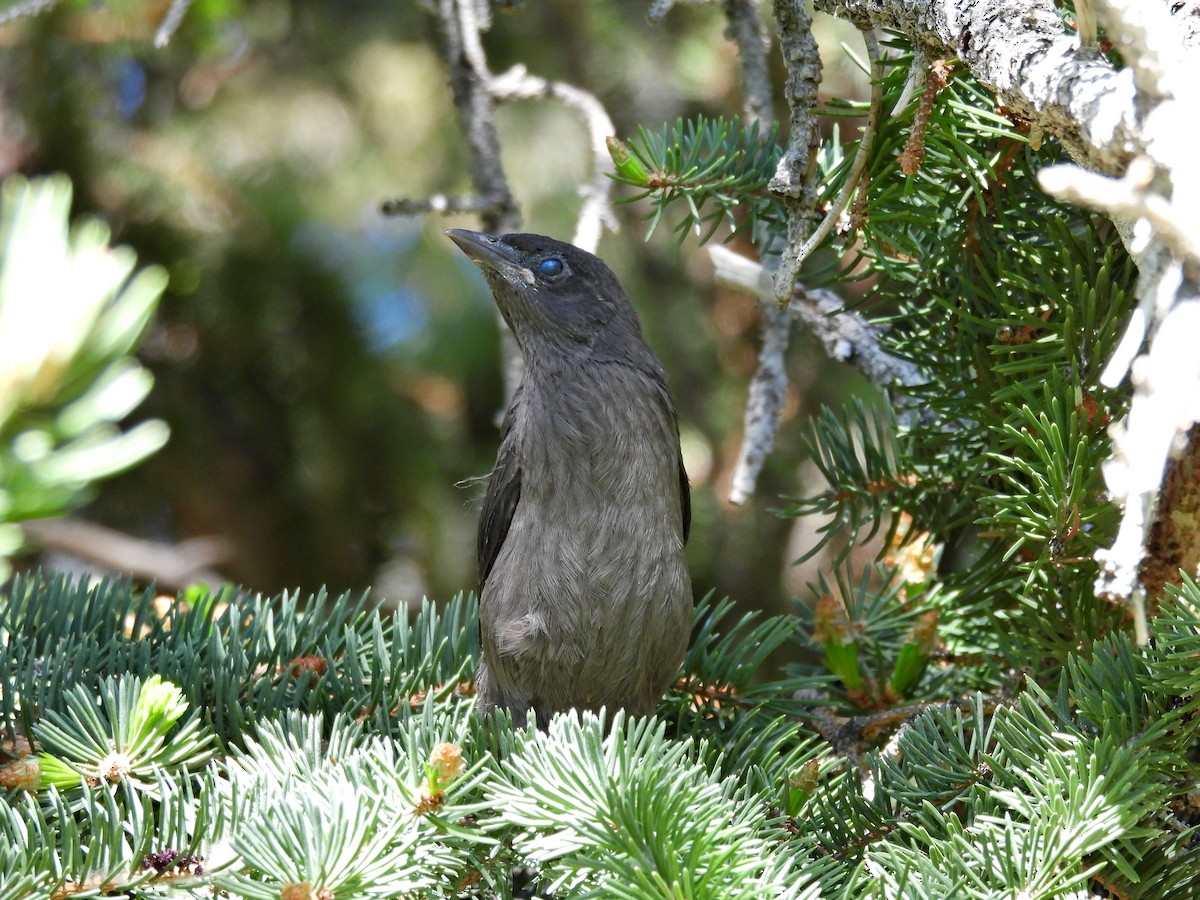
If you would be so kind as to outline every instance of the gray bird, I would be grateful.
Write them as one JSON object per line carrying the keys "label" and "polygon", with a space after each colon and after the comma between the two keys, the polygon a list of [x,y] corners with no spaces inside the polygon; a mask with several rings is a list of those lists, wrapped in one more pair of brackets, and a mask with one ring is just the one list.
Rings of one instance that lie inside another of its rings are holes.
{"label": "gray bird", "polygon": [[495,707],[508,708],[519,723],[532,708],[541,726],[556,712],[572,709],[622,708],[634,715],[650,714],[678,670],[689,639],[693,601],[684,551],[690,524],[690,492],[681,457],[676,412],[661,364],[644,341],[637,315],[617,278],[601,260],[579,248],[540,235],[511,234],[500,237],[453,228],[445,233],[480,267],[525,357],[525,373],[504,419],[500,447],[489,483],[478,531],[479,588],[482,659],[476,682],[478,710],[485,715]]}

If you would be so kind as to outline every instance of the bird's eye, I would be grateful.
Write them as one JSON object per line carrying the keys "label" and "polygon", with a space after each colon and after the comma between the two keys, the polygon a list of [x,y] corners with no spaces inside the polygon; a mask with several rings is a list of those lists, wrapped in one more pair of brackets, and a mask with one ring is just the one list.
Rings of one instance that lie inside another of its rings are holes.
{"label": "bird's eye", "polygon": [[548,278],[554,278],[558,276],[563,272],[564,266],[563,262],[559,259],[555,257],[548,257],[537,263],[536,268],[537,272],[541,275]]}

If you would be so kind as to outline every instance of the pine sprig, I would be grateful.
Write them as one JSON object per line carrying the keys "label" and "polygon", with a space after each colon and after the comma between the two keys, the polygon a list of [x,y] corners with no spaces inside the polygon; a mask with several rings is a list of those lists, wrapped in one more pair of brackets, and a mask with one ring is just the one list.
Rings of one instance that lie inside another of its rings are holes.
{"label": "pine sprig", "polygon": [[[837,715],[828,670],[818,665],[784,678],[767,676],[769,652],[804,632],[801,620],[733,616],[728,603],[703,602],[686,671],[737,689],[719,705],[682,690],[663,703],[664,720],[559,716],[546,731],[514,729],[502,714],[483,724],[455,691],[434,690],[362,716],[373,690],[361,684],[332,688],[322,676],[291,687],[299,709],[309,705],[301,691],[345,691],[332,713],[300,714],[254,691],[261,673],[249,672],[238,695],[249,703],[248,728],[228,714],[189,719],[185,693],[142,673],[94,675],[77,669],[68,692],[35,709],[22,703],[41,673],[11,666],[30,617],[51,631],[36,637],[48,661],[79,638],[76,622],[42,620],[38,598],[75,597],[86,621],[107,622],[144,602],[124,584],[82,588],[64,581],[31,579],[2,615],[14,727],[30,717],[35,737],[60,754],[76,739],[86,761],[109,738],[160,762],[135,781],[79,778],[62,788],[13,785],[0,806],[0,889],[65,895],[120,891],[141,896],[203,896],[215,887],[243,896],[277,896],[293,890],[349,896],[512,896],[513,870],[522,869],[562,896],[667,897],[677,885],[696,898],[829,895],[868,898],[884,883],[891,896],[922,896],[945,889],[967,897],[994,897],[1018,877],[1052,894],[1106,884],[1146,898],[1198,884],[1189,826],[1174,819],[1196,778],[1187,751],[1195,743],[1200,590],[1190,583],[1163,604],[1153,647],[1142,650],[1119,632],[1071,654],[1067,666],[1022,686],[1015,701],[977,694],[895,720],[900,730],[891,743],[858,723],[862,770],[814,732],[813,721]],[[343,631],[372,639],[335,645],[362,657],[353,669],[334,656],[336,670],[387,673],[406,686],[458,673],[473,650],[471,611],[453,606],[446,621],[431,607],[402,627],[358,606],[334,618]],[[911,624],[931,605],[947,616],[958,602],[930,585],[890,581],[885,571],[827,586],[847,598],[865,671],[881,682],[910,641]],[[169,649],[195,654],[185,668],[194,676],[232,656],[225,635],[249,641],[251,658],[269,657],[240,613],[200,601],[194,608],[205,624],[188,624],[182,610],[153,639],[145,660],[162,663]],[[305,603],[226,595],[224,601],[303,616],[324,614]],[[219,739],[181,759],[172,749],[194,720]],[[947,691],[953,682],[935,675],[916,690]],[[418,678],[391,665],[402,657],[425,669]],[[309,639],[277,648],[278,658],[313,644]],[[119,650],[96,660],[138,659]]]}
{"label": "pine sprig", "polygon": [[745,898],[756,897],[816,898],[818,886],[784,859],[768,853],[785,835],[753,805],[740,800],[736,779],[720,779],[697,762],[695,745],[688,741],[667,741],[662,724],[653,720],[631,721],[618,714],[610,727],[594,715],[557,717],[545,733],[531,734],[504,766],[506,777],[492,785],[492,801],[509,809],[513,818],[528,830],[516,846],[546,869],[551,889],[580,897],[636,898],[681,896]]}
{"label": "pine sprig", "polygon": [[647,240],[654,234],[668,208],[683,205],[684,211],[674,230],[680,242],[691,232],[705,244],[723,223],[729,227],[731,236],[741,228],[754,235],[761,227],[772,233],[783,233],[786,220],[780,203],[766,191],[782,154],[775,125],[762,134],[757,123],[745,127],[734,120],[698,118],[694,120],[680,120],[658,132],[639,127],[638,136],[627,143],[611,138],[608,146],[616,168],[615,180],[641,189],[622,203],[649,199],[652,209],[648,217]]}

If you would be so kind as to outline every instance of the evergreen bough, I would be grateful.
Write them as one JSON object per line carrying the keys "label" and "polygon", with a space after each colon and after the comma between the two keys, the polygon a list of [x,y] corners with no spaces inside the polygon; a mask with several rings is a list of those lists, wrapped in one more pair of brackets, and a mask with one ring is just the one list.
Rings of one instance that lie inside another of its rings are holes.
{"label": "evergreen bough", "polygon": [[[514,872],[561,897],[1002,897],[1021,885],[1033,896],[1073,896],[1104,888],[1128,897],[1188,896],[1200,889],[1200,861],[1186,810],[1195,775],[1189,756],[1200,726],[1200,588],[1188,581],[1165,602],[1147,649],[1118,632],[1080,648],[1049,679],[1024,679],[1010,698],[977,691],[946,702],[923,702],[888,747],[866,750],[858,768],[815,734],[830,711],[815,704],[820,666],[772,678],[763,664],[766,651],[801,632],[795,617],[730,619],[730,604],[704,600],[697,613],[694,650],[655,719],[560,716],[543,733],[499,719],[486,729],[459,680],[474,664],[473,600],[458,597],[441,610],[427,604],[413,620],[383,613],[361,597],[200,595],[164,611],[152,593],[119,581],[87,586],[56,577],[17,578],[0,611],[7,759],[0,769],[7,801],[0,808],[0,896],[136,896],[353,897],[513,897]],[[840,719],[842,728],[869,729],[870,716]]]}
{"label": "evergreen bough", "polygon": [[[1094,549],[1111,540],[1116,516],[1097,471],[1110,450],[1104,426],[1124,413],[1124,396],[1099,387],[1099,374],[1130,311],[1134,269],[1104,220],[1046,199],[1032,176],[1059,155],[1050,143],[1039,149],[970,77],[954,71],[941,91],[882,119],[850,217],[811,258],[801,278],[816,285],[869,277],[858,310],[887,325],[886,351],[919,367],[925,378],[817,417],[806,439],[829,488],[788,502],[787,514],[829,516],[822,540],[838,562],[794,616],[734,617],[731,603],[708,598],[698,606],[690,652],[656,718],[563,716],[543,732],[499,716],[486,727],[473,716],[468,681],[477,661],[473,599],[424,606],[414,618],[381,612],[364,598],[198,592],[166,607],[121,581],[89,586],[35,574],[14,581],[0,609],[6,802],[0,809],[0,896],[100,896],[395,897],[511,897],[521,884],[562,897],[1182,897],[1200,895],[1194,763],[1200,708],[1200,588],[1186,577],[1165,592],[1145,647],[1130,639],[1126,612],[1093,597]],[[619,178],[641,189],[656,218],[680,208],[682,238],[732,221],[769,250],[787,219],[765,187],[780,153],[775,137],[725,121],[694,121],[612,145]],[[824,198],[837,196],[851,168],[836,136],[818,154]],[[897,42],[879,90],[885,110],[898,102],[911,60]],[[775,650],[798,642],[808,654],[780,675],[767,663]],[[882,536],[878,561],[852,568],[850,548]],[[842,103],[830,115],[860,115],[865,108]]]}

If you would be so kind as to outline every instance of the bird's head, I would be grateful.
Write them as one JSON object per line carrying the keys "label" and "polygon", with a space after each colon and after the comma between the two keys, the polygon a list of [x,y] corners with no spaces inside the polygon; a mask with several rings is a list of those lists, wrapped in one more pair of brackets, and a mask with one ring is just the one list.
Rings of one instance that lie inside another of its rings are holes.
{"label": "bird's head", "polygon": [[641,362],[641,355],[647,353],[636,314],[620,282],[604,262],[593,255],[569,244],[536,234],[509,234],[501,237],[460,229],[450,229],[446,233],[482,270],[500,310],[528,359],[549,362],[553,357],[570,358],[589,357],[600,360]]}

